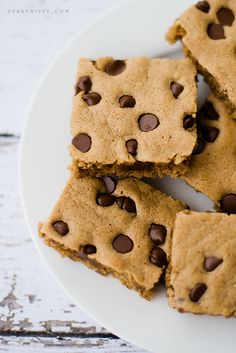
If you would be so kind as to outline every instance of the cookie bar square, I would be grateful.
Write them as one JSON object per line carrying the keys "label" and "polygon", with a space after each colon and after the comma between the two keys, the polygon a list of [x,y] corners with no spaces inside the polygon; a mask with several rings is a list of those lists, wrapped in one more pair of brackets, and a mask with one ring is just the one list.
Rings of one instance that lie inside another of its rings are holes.
{"label": "cookie bar square", "polygon": [[187,169],[186,163],[192,152],[196,142],[196,130],[195,121],[197,88],[196,87],[196,70],[190,59],[178,59],[174,60],[164,59],[132,58],[123,61],[110,58],[101,58],[95,62],[84,58],[80,59],[78,73],[76,81],[76,91],[73,101],[71,128],[73,138],[70,147],[70,152],[73,159],[72,169],[76,175],[79,170],[80,176],[97,176],[115,174],[123,177],[130,176],[140,177],[158,175],[168,175],[177,176],[184,173]]}
{"label": "cookie bar square", "polygon": [[116,177],[105,177],[101,179],[83,178],[79,179],[71,177],[47,222],[39,225],[40,235],[48,245],[54,248],[64,256],[69,257],[75,261],[81,261],[89,267],[104,275],[111,273],[129,288],[136,289],[144,298],[149,299],[154,295],[154,287],[158,282],[167,264],[170,251],[170,235],[177,211],[185,209],[183,205],[142,182],[132,178],[117,181]]}
{"label": "cookie bar square", "polygon": [[179,39],[182,41],[185,53],[189,57],[196,63],[199,71],[204,75],[205,79],[211,87],[217,97],[224,98],[228,108],[233,112],[236,108],[236,83],[235,79],[236,75],[235,49],[236,45],[236,21],[235,17],[236,11],[236,4],[235,0],[208,0],[206,1],[200,1],[191,7],[179,17],[173,26],[169,31],[167,35],[168,41],[172,43]]}
{"label": "cookie bar square", "polygon": [[214,96],[210,95],[206,102],[197,114],[197,123],[199,132],[198,143],[190,163],[190,167],[188,171],[183,177],[189,184],[199,191],[205,194],[212,199],[217,207],[221,207],[221,211],[228,213],[236,213],[236,121],[229,118],[228,112],[222,100],[218,99]]}
{"label": "cookie bar square", "polygon": [[236,281],[236,215],[227,215],[223,213],[200,213],[188,211],[183,211],[178,214],[176,220],[173,233],[171,257],[167,275],[168,295],[169,305],[177,309],[181,312],[189,312],[199,314],[222,315],[227,316],[236,316],[236,289],[235,285]]}

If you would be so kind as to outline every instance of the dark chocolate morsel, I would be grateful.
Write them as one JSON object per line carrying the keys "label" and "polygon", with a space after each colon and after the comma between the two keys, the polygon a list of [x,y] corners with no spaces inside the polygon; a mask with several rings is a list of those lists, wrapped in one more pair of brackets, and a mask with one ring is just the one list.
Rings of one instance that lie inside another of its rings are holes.
{"label": "dark chocolate morsel", "polygon": [[222,7],[217,11],[217,12],[216,16],[220,24],[224,26],[231,26],[233,24],[235,17],[233,11],[228,8]]}
{"label": "dark chocolate morsel", "polygon": [[194,147],[193,154],[197,155],[198,154],[199,154],[204,150],[205,146],[206,145],[204,140],[200,137],[197,138],[196,146]]}
{"label": "dark chocolate morsel", "polygon": [[134,156],[138,153],[137,152],[138,143],[136,139],[131,139],[126,142],[126,146],[128,153],[132,155],[133,156]]}
{"label": "dark chocolate morsel", "polygon": [[131,213],[136,213],[136,207],[135,203],[131,198],[123,196],[116,198],[116,202],[121,209]]}
{"label": "dark chocolate morsel", "polygon": [[191,290],[190,288],[189,296],[190,300],[194,302],[198,302],[199,300],[205,292],[207,288],[206,284],[204,283],[197,283]]}
{"label": "dark chocolate morsel", "polygon": [[136,213],[136,207],[135,203],[130,197],[126,197],[124,201],[122,209],[125,210],[130,213]]}
{"label": "dark chocolate morsel", "polygon": [[113,76],[119,75],[120,74],[125,70],[126,66],[125,62],[121,60],[116,60],[107,64],[107,66],[105,68],[105,72],[110,75]]}
{"label": "dark chocolate morsel", "polygon": [[88,106],[92,106],[98,104],[100,102],[101,98],[100,94],[99,94],[95,92],[91,92],[89,93],[88,93],[83,96],[83,100],[87,103]]}
{"label": "dark chocolate morsel", "polygon": [[63,221],[57,221],[52,224],[52,225],[56,232],[63,236],[64,236],[69,232],[69,228],[67,223]]}
{"label": "dark chocolate morsel", "polygon": [[117,182],[116,178],[115,178],[112,176],[106,176],[102,177],[102,179],[106,188],[106,192],[109,194],[114,192],[116,188]]}
{"label": "dark chocolate morsel", "polygon": [[106,207],[113,205],[116,199],[113,195],[101,193],[99,195],[98,193],[97,199],[97,203],[99,206]]}
{"label": "dark chocolate morsel", "polygon": [[167,231],[166,227],[164,225],[152,223],[149,229],[149,234],[152,240],[155,244],[156,245],[162,245],[164,244],[166,239]]}
{"label": "dark chocolate morsel", "polygon": [[125,196],[119,196],[121,197],[117,197],[116,202],[121,209],[123,209],[123,205],[126,198]]}
{"label": "dark chocolate morsel", "polygon": [[87,92],[91,90],[92,84],[90,77],[86,76],[81,76],[83,77],[80,77],[78,82],[77,83],[75,87],[76,93],[76,94],[82,91]]}
{"label": "dark chocolate morsel", "polygon": [[192,128],[195,122],[195,118],[191,117],[193,116],[188,115],[184,117],[183,122],[183,126],[185,130]]}
{"label": "dark chocolate morsel", "polygon": [[90,150],[92,143],[91,137],[89,135],[82,133],[81,133],[77,135],[72,139],[72,144],[79,150],[84,153],[88,152]]}
{"label": "dark chocolate morsel", "polygon": [[204,267],[207,272],[210,272],[216,269],[223,261],[223,259],[215,257],[216,256],[209,256],[211,257],[206,257],[204,261]]}
{"label": "dark chocolate morsel", "polygon": [[184,89],[184,87],[180,84],[176,82],[172,81],[170,85],[170,88],[174,97],[177,99],[180,94],[181,94]]}
{"label": "dark chocolate morsel", "polygon": [[165,251],[161,248],[156,246],[151,250],[149,259],[151,263],[157,266],[157,267],[164,268],[166,267],[168,263],[167,258]]}
{"label": "dark chocolate morsel", "polygon": [[225,39],[224,29],[222,25],[220,24],[216,24],[212,23],[210,24],[209,24],[207,29],[207,33],[210,39],[217,40]]}
{"label": "dark chocolate morsel", "polygon": [[121,108],[131,108],[135,106],[136,102],[134,98],[132,96],[128,95],[125,95],[119,98],[119,103]]}
{"label": "dark chocolate morsel", "polygon": [[123,254],[132,251],[133,247],[133,242],[131,238],[126,235],[120,234],[113,239],[112,245],[115,251],[116,251]]}
{"label": "dark chocolate morsel", "polygon": [[216,111],[213,105],[210,101],[206,101],[203,107],[203,112],[204,110],[205,116],[206,118],[212,120],[217,120],[219,119],[219,115]]}
{"label": "dark chocolate morsel", "polygon": [[96,248],[95,246],[90,244],[87,244],[83,246],[82,249],[83,253],[86,255],[88,255],[96,253]]}
{"label": "dark chocolate morsel", "polygon": [[205,13],[208,13],[210,9],[210,6],[208,2],[206,1],[200,1],[196,4],[196,8],[201,11]]}
{"label": "dark chocolate morsel", "polygon": [[149,113],[145,113],[147,114],[142,114],[139,118],[138,122],[140,130],[144,132],[146,132],[154,130],[159,124],[159,120],[156,116],[156,115]]}
{"label": "dark chocolate morsel", "polygon": [[220,202],[221,208],[223,212],[230,214],[236,214],[236,194],[235,194],[231,193],[233,194],[228,194],[223,197]]}
{"label": "dark chocolate morsel", "polygon": [[218,136],[220,131],[218,131],[220,130],[214,127],[202,126],[201,130],[203,138],[205,139],[205,141],[212,143],[215,141]]}

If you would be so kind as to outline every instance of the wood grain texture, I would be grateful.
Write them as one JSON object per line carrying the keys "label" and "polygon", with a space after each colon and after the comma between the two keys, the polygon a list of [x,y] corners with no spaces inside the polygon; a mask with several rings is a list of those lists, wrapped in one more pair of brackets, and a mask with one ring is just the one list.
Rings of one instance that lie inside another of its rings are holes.
{"label": "wood grain texture", "polygon": [[[0,352],[14,353],[23,352],[39,353],[56,352],[68,353],[72,352],[81,353],[99,352],[104,353],[115,353],[122,352],[143,353],[145,352],[127,343],[113,335],[93,321],[81,310],[70,301],[56,284],[41,261],[34,247],[24,220],[18,186],[18,150],[23,120],[32,94],[41,76],[55,56],[65,45],[69,39],[77,33],[89,22],[125,0],[84,0],[13,0],[0,3],[0,36],[1,44],[0,67],[0,103],[1,107],[0,128],[0,256],[0,276],[1,280],[0,293]],[[50,9],[48,13],[19,13],[15,11],[27,9],[42,10]],[[64,13],[55,13],[62,8]]]}
{"label": "wood grain texture", "polygon": [[141,351],[135,349],[128,344],[124,342],[120,344],[119,340],[115,339],[96,337],[95,338],[91,337],[82,338],[74,337],[65,337],[57,336],[59,337],[27,336],[4,336],[1,343],[4,345],[4,350],[0,348],[0,352],[15,353],[60,353],[58,352],[67,353],[92,353],[96,352],[103,353],[141,353]]}
{"label": "wood grain texture", "polygon": [[[84,26],[91,22],[110,9],[126,1],[123,0],[20,0],[0,1],[0,40],[1,44],[0,65],[0,101],[1,109],[4,113],[0,118],[0,132],[13,132],[19,134],[21,130],[24,117],[26,113],[29,102],[41,77],[57,53],[61,51],[70,39],[82,30]],[[26,13],[27,10],[37,11],[33,13]],[[43,13],[43,10],[50,12]]]}

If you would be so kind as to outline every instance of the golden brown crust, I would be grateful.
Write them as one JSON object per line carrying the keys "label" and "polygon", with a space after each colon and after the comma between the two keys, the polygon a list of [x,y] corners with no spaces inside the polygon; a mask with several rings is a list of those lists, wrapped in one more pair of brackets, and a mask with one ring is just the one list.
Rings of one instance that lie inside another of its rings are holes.
{"label": "golden brown crust", "polygon": [[223,7],[228,8],[234,17],[236,12],[236,4],[234,0],[229,0],[225,1],[219,0],[208,0],[209,7],[209,11],[203,12],[198,9],[195,4],[185,11],[175,22],[166,35],[167,40],[171,43],[175,43],[177,40],[181,40],[183,44],[186,56],[192,59],[200,73],[202,74],[214,93],[218,98],[223,99],[232,117],[235,118],[236,102],[236,92],[235,77],[236,73],[235,56],[235,37],[236,33],[235,18],[234,18],[232,23],[222,27],[223,37],[219,38],[209,35],[208,30],[210,25],[216,22],[220,27],[217,17],[217,12]]}
{"label": "golden brown crust", "polygon": [[166,35],[166,38],[169,43],[172,44],[176,43],[177,40],[182,40],[182,39],[186,34],[186,32],[182,26],[176,21],[176,22],[168,31]]}
{"label": "golden brown crust", "polygon": [[221,90],[220,85],[212,75],[201,65],[199,63],[193,56],[191,52],[187,47],[183,45],[183,50],[186,56],[188,56],[193,62],[196,66],[198,71],[199,72],[203,75],[206,82],[211,88],[211,89],[217,98],[223,101],[224,104],[228,110],[229,113],[228,116],[233,118],[236,119],[236,116],[235,111],[236,107],[228,98],[227,93]]}
{"label": "golden brown crust", "polygon": [[[196,142],[196,124],[186,130],[183,126],[183,120],[186,115],[190,115],[195,119],[197,106],[196,101],[197,91],[195,67],[189,59],[152,59],[142,57],[125,59],[126,68],[120,75],[110,76],[104,71],[104,67],[114,59],[106,58],[97,59],[96,64],[85,58],[80,59],[77,81],[83,75],[91,77],[92,86],[91,90],[99,93],[102,98],[99,103],[93,106],[89,106],[83,101],[84,93],[80,92],[74,96],[71,123],[71,130],[73,139],[81,134],[89,135],[91,144],[89,149],[83,152],[74,142],[68,147],[77,169],[88,169],[88,173],[81,173],[92,176],[111,174],[115,172],[122,176],[134,176],[140,178],[144,176],[165,175],[177,176],[184,173],[187,168],[186,160],[190,157]],[[158,125],[150,130],[141,130],[139,123],[140,116],[153,113],[158,119]],[[135,107],[121,108],[119,104],[119,98],[124,95],[131,95],[136,101]],[[127,150],[126,142],[134,139],[137,143],[136,153],[132,154]],[[176,98],[171,88],[172,83],[180,85],[181,89]]]}
{"label": "golden brown crust", "polygon": [[185,161],[178,165],[173,164],[175,163],[163,164],[158,164],[141,162],[137,162],[134,164],[116,164],[110,165],[92,164],[83,164],[74,160],[69,168],[75,176],[85,177],[88,176],[95,177],[99,177],[114,174],[122,178],[127,177],[128,173],[130,177],[134,177],[139,179],[145,177],[156,177],[157,175],[166,176],[171,176],[175,178],[184,175],[188,171],[189,167],[189,157]]}
{"label": "golden brown crust", "polygon": [[[167,271],[166,279],[168,299],[169,305],[181,312],[190,312],[196,314],[223,315],[226,317],[235,316],[236,312],[235,279],[235,267],[236,263],[235,259],[236,239],[235,233],[236,221],[236,215],[229,215],[221,213],[210,213],[204,212],[200,213],[192,211],[184,211],[177,214],[172,239],[172,246],[169,267]],[[194,300],[191,299],[190,292],[196,285],[201,283],[206,286],[205,292]],[[205,259],[213,256],[222,261],[210,270],[206,270]]]}
{"label": "golden brown crust", "polygon": [[216,120],[207,119],[204,114],[199,114],[199,125],[210,128],[218,128],[219,134],[213,143],[206,143],[205,147],[201,153],[193,156],[190,162],[190,167],[188,172],[183,177],[192,187],[205,194],[214,201],[215,205],[219,208],[220,204],[220,200],[226,195],[231,193],[236,194],[236,163],[235,152],[236,144],[235,140],[236,132],[236,121],[230,118],[227,110],[223,102],[212,94],[207,99],[213,106],[220,117]]}
{"label": "golden brown crust", "polygon": [[121,283],[123,283],[126,287],[130,289],[134,289],[139,292],[140,296],[147,300],[151,300],[155,293],[155,284],[153,289],[147,290],[136,283],[134,279],[130,280],[125,274],[117,273],[112,269],[108,267],[104,266],[96,261],[91,259],[87,257],[87,260],[81,253],[77,251],[72,251],[71,249],[67,248],[62,244],[51,239],[46,238],[46,236],[41,231],[43,224],[39,222],[39,233],[40,237],[44,240],[45,244],[53,248],[58,252],[64,257],[67,257],[74,261],[78,262],[82,262],[84,264],[89,268],[104,276],[111,274],[115,278],[119,279]]}
{"label": "golden brown crust", "polygon": [[[46,223],[40,226],[40,235],[48,245],[53,247],[63,255],[69,257],[75,261],[82,261],[88,266],[105,275],[110,273],[128,287],[137,290],[145,299],[150,299],[154,293],[155,284],[159,282],[166,262],[158,266],[150,260],[150,255],[155,245],[149,233],[152,224],[161,225],[165,228],[164,241],[159,244],[160,251],[164,253],[168,261],[170,243],[169,237],[176,213],[185,208],[181,202],[176,201],[141,181],[131,178],[119,180],[113,193],[108,197],[112,198],[112,203],[106,207],[97,201],[97,197],[106,191],[102,180],[93,178],[76,178],[72,176],[69,180],[61,196]],[[121,234],[131,239],[132,247],[124,252],[117,250],[113,243],[116,237]],[[122,197],[127,198],[133,202],[135,209],[129,210],[121,207],[117,201]],[[67,226],[65,234],[59,232],[54,228],[55,221]],[[94,251],[88,253],[84,250],[87,245],[92,246]]]}

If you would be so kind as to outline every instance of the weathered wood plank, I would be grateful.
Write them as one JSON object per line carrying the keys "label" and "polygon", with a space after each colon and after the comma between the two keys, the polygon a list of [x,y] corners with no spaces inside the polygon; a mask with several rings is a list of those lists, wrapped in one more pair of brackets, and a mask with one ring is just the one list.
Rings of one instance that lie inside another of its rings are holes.
{"label": "weathered wood plank", "polygon": [[[67,42],[87,24],[114,6],[119,4],[125,0],[90,0],[36,0],[32,1],[22,0],[0,1],[0,21],[1,25],[0,38],[1,45],[0,66],[0,103],[1,107],[0,132],[8,131],[9,132],[20,133],[24,116],[31,97],[42,75],[58,52],[63,49]],[[16,10],[24,11],[32,9],[41,11],[41,12],[28,13],[24,12],[17,13]],[[42,13],[43,10],[49,10],[49,13]],[[63,10],[62,14],[57,10]]]}
{"label": "weathered wood plank", "polygon": [[129,352],[140,353],[142,352],[112,335],[106,330],[94,322],[82,311],[70,302],[51,277],[41,261],[34,247],[24,220],[19,196],[17,166],[19,138],[8,136],[9,137],[0,136],[0,246],[0,276],[1,280],[0,293],[0,352],[38,352],[58,352],[60,347],[68,352],[86,353],[93,352],[95,347],[101,352]]}
{"label": "weathered wood plank", "polygon": [[1,137],[0,142],[0,222],[1,226],[0,233],[0,252],[1,256],[0,275],[1,280],[0,301],[0,330],[51,332],[86,333],[93,333],[107,332],[91,320],[80,310],[70,303],[64,294],[56,285],[42,263],[34,247],[29,233],[24,220],[18,189],[18,184],[17,165],[19,138],[12,137],[8,138]]}
{"label": "weathered wood plank", "polygon": [[145,353],[139,349],[134,347],[128,343],[124,342],[120,340],[98,337],[87,337],[83,338],[73,337],[59,337],[25,336],[14,336],[10,336],[0,337],[0,345],[5,348],[0,348],[0,352],[13,353],[56,353],[60,352],[67,353],[92,353],[96,352],[105,353]]}

